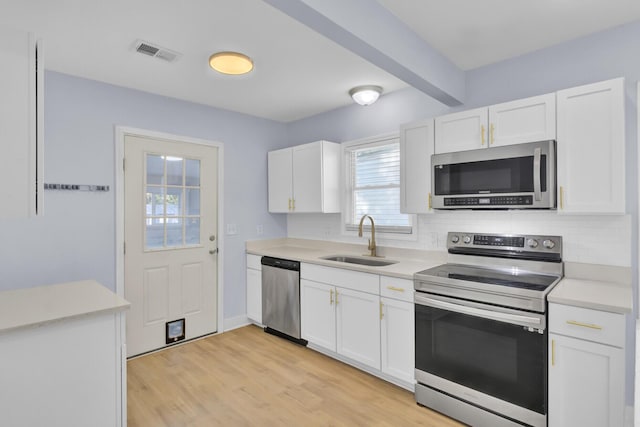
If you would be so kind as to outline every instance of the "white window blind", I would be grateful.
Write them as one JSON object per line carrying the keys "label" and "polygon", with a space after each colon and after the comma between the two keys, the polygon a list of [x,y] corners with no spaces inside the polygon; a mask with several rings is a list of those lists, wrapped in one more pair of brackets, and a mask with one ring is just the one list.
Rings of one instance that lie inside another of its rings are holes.
{"label": "white window blind", "polygon": [[384,232],[407,233],[412,233],[411,215],[400,213],[400,160],[399,143],[397,138],[373,144],[355,146],[346,148],[349,183],[347,229],[352,229],[358,226],[362,216],[366,214],[370,215],[374,218],[377,230]]}

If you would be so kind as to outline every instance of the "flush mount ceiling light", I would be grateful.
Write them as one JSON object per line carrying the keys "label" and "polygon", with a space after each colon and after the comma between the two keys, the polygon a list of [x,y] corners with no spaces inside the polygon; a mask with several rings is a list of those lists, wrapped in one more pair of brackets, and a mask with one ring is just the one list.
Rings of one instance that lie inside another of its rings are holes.
{"label": "flush mount ceiling light", "polygon": [[352,88],[349,92],[349,94],[353,99],[357,103],[364,106],[373,104],[379,97],[382,92],[382,87],[373,85],[366,85]]}
{"label": "flush mount ceiling light", "polygon": [[209,64],[211,68],[223,74],[238,75],[249,73],[253,68],[253,61],[246,55],[236,52],[227,51],[225,52],[219,52],[210,56],[209,60]]}

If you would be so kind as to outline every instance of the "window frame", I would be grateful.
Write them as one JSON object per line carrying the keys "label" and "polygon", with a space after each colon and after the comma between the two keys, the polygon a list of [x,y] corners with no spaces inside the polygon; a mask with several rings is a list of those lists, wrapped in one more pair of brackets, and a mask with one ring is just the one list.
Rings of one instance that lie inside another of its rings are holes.
{"label": "window frame", "polygon": [[[352,218],[353,206],[353,194],[351,168],[351,152],[357,149],[366,148],[371,148],[400,142],[400,136],[399,132],[390,133],[341,143],[342,152],[341,159],[341,167],[342,177],[341,182],[343,197],[343,208],[341,214],[341,231],[343,235],[350,236],[357,236],[358,232],[358,220]],[[376,232],[376,236],[384,239],[399,240],[417,240],[418,226],[417,215],[413,214],[408,214],[411,226],[391,226],[375,225]],[[370,232],[370,222],[366,220],[363,226],[363,231]],[[402,184],[402,172],[400,175],[400,183],[398,189]]]}

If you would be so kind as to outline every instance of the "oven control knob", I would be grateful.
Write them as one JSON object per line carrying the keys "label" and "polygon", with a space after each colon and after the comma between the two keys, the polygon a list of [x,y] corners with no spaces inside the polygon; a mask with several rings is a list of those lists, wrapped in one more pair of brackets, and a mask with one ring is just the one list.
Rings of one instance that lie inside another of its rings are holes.
{"label": "oven control knob", "polygon": [[538,245],[538,241],[534,239],[528,239],[527,241],[527,245],[531,248],[536,248]]}
{"label": "oven control knob", "polygon": [[471,237],[469,236],[464,236],[463,241],[465,244],[469,244],[471,241]]}
{"label": "oven control knob", "polygon": [[455,235],[451,236],[451,242],[454,243],[454,244],[459,242],[459,237],[458,235]]}
{"label": "oven control knob", "polygon": [[553,249],[555,246],[555,242],[552,240],[548,239],[543,241],[543,246],[548,249]]}

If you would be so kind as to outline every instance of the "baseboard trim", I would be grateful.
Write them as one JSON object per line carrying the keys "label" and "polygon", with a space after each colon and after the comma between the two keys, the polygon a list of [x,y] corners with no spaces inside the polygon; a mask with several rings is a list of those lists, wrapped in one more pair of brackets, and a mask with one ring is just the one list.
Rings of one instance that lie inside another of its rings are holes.
{"label": "baseboard trim", "polygon": [[223,321],[223,332],[227,332],[241,327],[246,326],[252,323],[246,315],[243,315],[230,318],[225,318]]}

